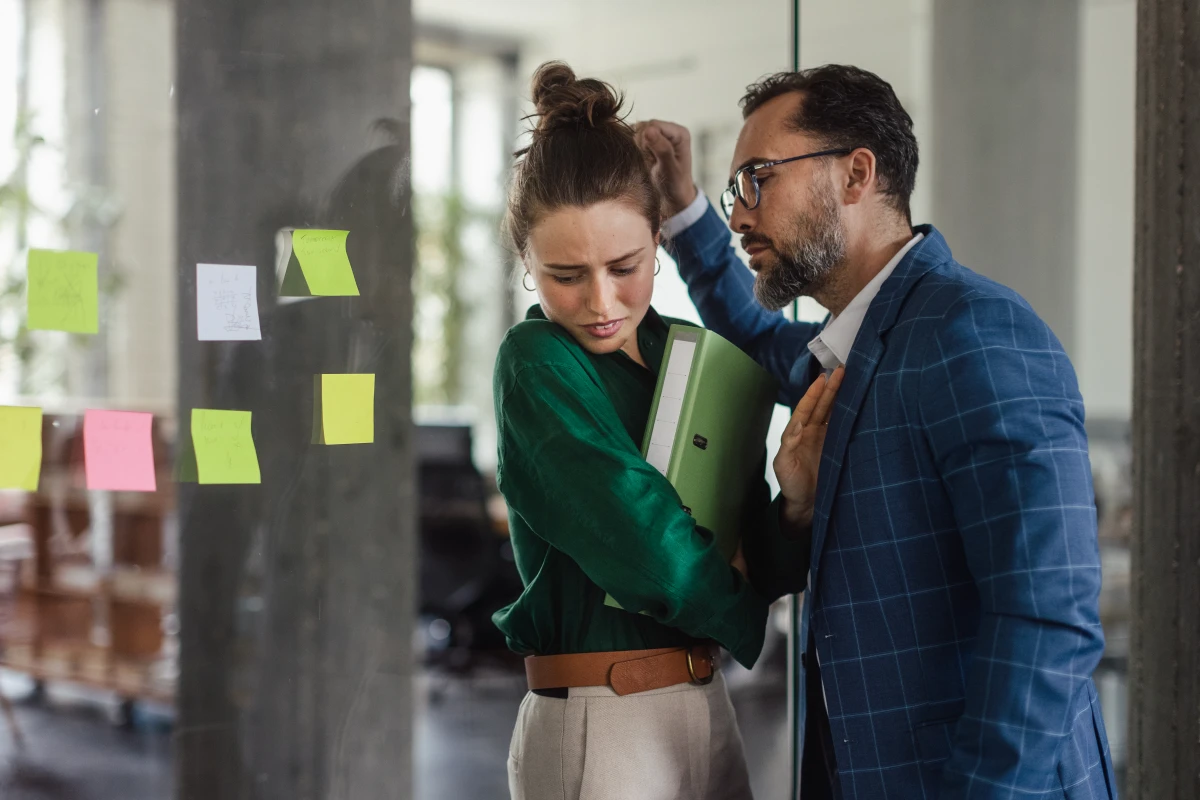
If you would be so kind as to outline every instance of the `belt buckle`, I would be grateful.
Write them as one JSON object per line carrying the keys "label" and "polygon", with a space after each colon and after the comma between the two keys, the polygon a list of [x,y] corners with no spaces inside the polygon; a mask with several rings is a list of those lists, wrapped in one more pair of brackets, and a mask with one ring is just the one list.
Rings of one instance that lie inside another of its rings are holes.
{"label": "belt buckle", "polygon": [[693,659],[693,648],[689,648],[686,652],[686,662],[691,684],[703,686],[710,684],[715,676],[716,666],[711,650],[708,650],[707,656],[710,668],[710,675],[704,678],[697,678],[695,671]]}

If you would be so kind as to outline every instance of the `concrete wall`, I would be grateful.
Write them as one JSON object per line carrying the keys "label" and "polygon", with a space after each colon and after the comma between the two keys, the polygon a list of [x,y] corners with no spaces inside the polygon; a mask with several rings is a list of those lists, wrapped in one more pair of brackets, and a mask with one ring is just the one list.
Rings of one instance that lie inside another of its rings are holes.
{"label": "concrete wall", "polygon": [[[412,796],[412,633],[416,615],[415,486],[411,419],[412,233],[407,176],[411,17],[407,3],[388,0],[258,0],[180,0],[176,18],[178,250],[171,269],[178,294],[179,409],[234,408],[252,411],[261,486],[180,486],[180,668],[175,759],[180,800],[329,798],[333,800],[404,800]],[[347,249],[360,295],[276,302],[277,233],[286,227],[349,230]],[[257,264],[263,340],[252,342],[197,342],[195,334],[195,264]],[[374,442],[332,448],[311,444],[315,376],[325,373],[374,373]],[[393,119],[397,134],[390,140],[374,135],[373,122]]]}
{"label": "concrete wall", "polygon": [[960,262],[1019,291],[1056,333],[1070,354],[1075,354],[1076,190],[1080,12],[1078,0],[1044,3],[1039,0],[1016,0],[1001,4],[977,0],[935,0],[933,20],[933,125],[928,166],[932,170],[933,218]]}

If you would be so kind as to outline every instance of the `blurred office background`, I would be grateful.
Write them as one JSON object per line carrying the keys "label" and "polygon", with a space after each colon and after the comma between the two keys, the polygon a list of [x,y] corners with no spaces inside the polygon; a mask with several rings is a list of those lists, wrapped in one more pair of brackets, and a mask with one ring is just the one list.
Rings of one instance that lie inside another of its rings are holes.
{"label": "blurred office background", "polygon": [[[40,405],[46,413],[44,486],[36,493],[0,492],[0,686],[15,705],[14,727],[0,719],[0,796],[7,798],[356,797],[355,771],[387,753],[357,755],[354,736],[387,735],[395,781],[421,800],[505,796],[507,745],[524,685],[520,661],[508,655],[488,618],[519,591],[496,489],[490,369],[502,334],[536,299],[515,280],[513,258],[498,233],[512,151],[517,147],[533,68],[552,57],[624,90],[635,118],[668,118],[691,128],[697,183],[714,200],[726,184],[746,84],[791,66],[797,33],[801,66],[851,62],[889,79],[914,120],[922,152],[913,220],[937,224],[962,262],[1019,290],[1049,323],[1074,359],[1087,407],[1104,565],[1102,611],[1109,646],[1097,676],[1119,775],[1124,762],[1128,638],[1135,96],[1135,0],[745,0],[737,4],[697,0],[420,0],[404,1],[0,0],[0,404]],[[286,398],[289,381],[316,365],[396,376],[380,382],[376,450],[321,459],[292,438],[308,410]],[[190,407],[253,408],[265,485],[208,492],[171,483],[172,456]],[[362,301],[276,302],[274,231],[332,221],[363,231]],[[779,608],[761,665],[730,675],[758,797],[785,797],[789,768],[784,607]],[[94,338],[24,330],[22,284],[28,247],[88,250],[100,254],[101,327]],[[79,430],[84,407],[154,411],[160,491],[146,496],[84,491],[79,478]],[[190,277],[201,259],[259,266],[263,342],[196,344]],[[662,313],[699,320],[665,254],[653,302]],[[372,658],[388,664],[389,684],[370,684],[355,670]],[[403,718],[383,724],[362,707],[388,699]],[[804,300],[795,313],[818,320],[824,311]],[[375,478],[357,491],[345,474]],[[268,466],[297,468],[272,481]],[[362,509],[390,493],[377,515]],[[354,216],[378,201],[378,215]],[[278,748],[256,743],[278,733]],[[390,590],[369,594],[388,575]]]}

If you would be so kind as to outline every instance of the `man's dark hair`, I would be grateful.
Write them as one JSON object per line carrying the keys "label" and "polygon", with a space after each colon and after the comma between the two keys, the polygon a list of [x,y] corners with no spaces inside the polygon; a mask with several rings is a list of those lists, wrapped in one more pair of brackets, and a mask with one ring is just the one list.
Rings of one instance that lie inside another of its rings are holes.
{"label": "man's dark hair", "polygon": [[911,118],[902,106],[890,84],[874,74],[853,66],[831,64],[795,72],[777,73],[749,86],[741,102],[744,119],[772,99],[788,93],[802,93],[802,102],[797,112],[788,122],[792,130],[815,136],[824,148],[863,147],[874,152],[879,187],[895,209],[904,214],[911,225],[910,198],[914,188],[918,162],[918,147]]}

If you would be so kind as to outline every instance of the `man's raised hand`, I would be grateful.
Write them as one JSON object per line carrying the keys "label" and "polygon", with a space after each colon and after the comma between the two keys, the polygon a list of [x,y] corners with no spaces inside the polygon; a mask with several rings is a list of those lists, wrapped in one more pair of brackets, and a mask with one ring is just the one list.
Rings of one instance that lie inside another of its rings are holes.
{"label": "man's raised hand", "polygon": [[674,123],[656,120],[635,123],[635,140],[645,153],[650,164],[652,178],[662,193],[664,220],[682,211],[696,199],[697,191],[692,174],[692,159],[690,134],[687,128]]}

